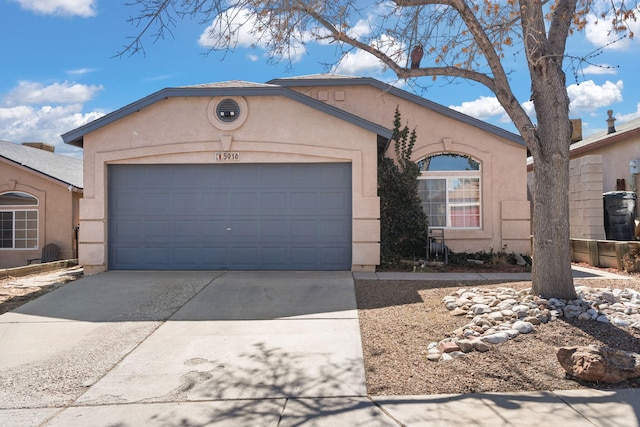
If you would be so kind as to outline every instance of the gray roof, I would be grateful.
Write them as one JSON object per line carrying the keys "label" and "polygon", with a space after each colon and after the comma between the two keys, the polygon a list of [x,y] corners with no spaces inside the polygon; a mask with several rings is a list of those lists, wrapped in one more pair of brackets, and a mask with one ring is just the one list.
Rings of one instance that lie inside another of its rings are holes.
{"label": "gray roof", "polygon": [[78,159],[54,153],[33,147],[17,144],[11,142],[0,140],[0,157],[4,158],[14,163],[61,182],[63,184],[83,189],[83,161]]}
{"label": "gray roof", "polygon": [[608,130],[604,130],[593,134],[571,145],[570,150],[573,151],[587,151],[592,146],[599,145],[597,146],[605,145],[609,142],[613,143],[624,135],[636,130],[640,130],[640,118],[638,118],[627,122],[615,125],[616,131],[610,134],[607,134]]}
{"label": "gray roof", "polygon": [[398,97],[432,110],[443,115],[483,130],[521,145],[525,145],[524,141],[521,136],[444,106],[375,79],[367,77],[358,77],[330,74],[315,74],[305,76],[288,78],[274,79],[266,83],[271,84],[289,87],[332,86],[368,85],[389,93]]}
{"label": "gray roof", "polygon": [[281,96],[291,99],[335,117],[341,119],[375,133],[380,137],[388,139],[393,135],[391,130],[344,111],[320,101],[314,99],[282,86],[270,84],[263,84],[238,81],[223,82],[163,89],[113,112],[73,130],[61,135],[64,142],[71,145],[82,147],[84,135],[90,133],[159,101],[172,97],[202,97],[225,96]]}

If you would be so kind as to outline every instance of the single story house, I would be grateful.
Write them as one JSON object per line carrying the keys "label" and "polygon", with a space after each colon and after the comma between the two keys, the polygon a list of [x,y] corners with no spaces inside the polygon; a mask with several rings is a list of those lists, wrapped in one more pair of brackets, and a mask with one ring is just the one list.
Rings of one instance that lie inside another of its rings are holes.
{"label": "single story house", "polygon": [[235,81],[164,89],[63,135],[64,142],[84,148],[85,186],[80,206],[80,262],[88,273],[113,269],[350,270],[373,271],[380,261],[380,206],[377,190],[377,155],[394,153],[389,143],[396,106],[409,126],[416,128],[418,139],[413,154],[423,170],[419,189],[432,226],[445,229],[447,245],[458,252],[504,248],[523,253],[529,252],[529,206],[526,188],[526,148],[518,136],[373,79],[322,75],[274,81],[264,84]]}
{"label": "single story house", "polygon": [[76,248],[76,228],[79,223],[79,201],[82,196],[83,186],[82,160],[54,153],[53,146],[41,143],[26,143],[21,145],[5,141],[0,141],[0,269],[27,265],[28,260],[40,259],[42,249],[46,244],[53,243],[60,247],[59,259],[72,259],[77,257]]}
{"label": "single story house", "polygon": [[[602,194],[617,191],[626,191],[638,194],[638,172],[640,168],[640,118],[616,125],[610,110],[608,118],[602,120],[607,122],[607,129],[596,133],[586,138],[582,138],[580,120],[574,121],[574,137],[570,149],[570,187],[569,191],[570,207],[570,237],[577,239],[592,239],[601,240],[605,239],[605,218]],[[530,157],[527,163],[529,187],[532,189],[535,166],[533,161]]]}

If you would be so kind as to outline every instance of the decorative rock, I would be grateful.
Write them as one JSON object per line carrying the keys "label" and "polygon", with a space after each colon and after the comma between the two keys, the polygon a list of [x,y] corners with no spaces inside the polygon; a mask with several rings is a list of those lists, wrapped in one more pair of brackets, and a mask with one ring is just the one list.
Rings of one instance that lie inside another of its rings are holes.
{"label": "decorative rock", "polygon": [[616,326],[623,327],[630,326],[631,324],[631,322],[625,319],[615,317],[611,319],[611,323]]}
{"label": "decorative rock", "polygon": [[476,351],[485,352],[489,350],[490,346],[486,343],[484,342],[480,339],[477,339],[473,340],[473,346]]}
{"label": "decorative rock", "polygon": [[501,332],[497,333],[485,336],[482,337],[481,340],[486,343],[493,344],[500,344],[505,342],[509,340],[509,335],[505,332]]}
{"label": "decorative rock", "polygon": [[477,315],[491,312],[491,307],[485,304],[473,304],[475,305],[471,306],[471,311],[475,314]]}
{"label": "decorative rock", "polygon": [[534,325],[528,322],[522,321],[516,321],[513,325],[513,329],[518,331],[519,333],[526,334],[532,332],[534,329]]}
{"label": "decorative rock", "polygon": [[514,329],[508,329],[502,332],[506,333],[508,335],[509,339],[512,339],[516,337],[520,334],[518,330]]}
{"label": "decorative rock", "polygon": [[499,322],[504,320],[504,318],[503,314],[499,311],[495,312],[493,312],[489,314],[489,319],[493,321]]}
{"label": "decorative rock", "polygon": [[541,320],[537,317],[532,316],[528,316],[523,319],[523,321],[531,324],[536,326],[541,324]]}
{"label": "decorative rock", "polygon": [[438,343],[438,348],[441,353],[448,353],[456,351],[460,351],[460,348],[457,344],[453,342],[449,342],[441,341],[442,342]]}
{"label": "decorative rock", "polygon": [[462,352],[467,353],[473,350],[474,349],[473,340],[463,339],[461,340],[457,340],[456,343],[459,347]]}
{"label": "decorative rock", "polygon": [[[601,289],[594,289],[584,286],[576,286],[578,298],[570,301],[553,298],[546,299],[531,295],[529,290],[517,291],[510,288],[502,287],[494,289],[480,288],[462,288],[443,298],[443,303],[452,315],[469,318],[469,323],[453,331],[450,336],[459,339],[456,341],[470,340],[474,343],[473,348],[478,351],[487,351],[490,343],[500,343],[517,336],[521,333],[530,333],[537,326],[562,317],[587,321],[611,322],[614,326],[640,329],[640,292],[630,289],[621,290]],[[441,349],[446,347],[448,352],[468,351],[468,343],[462,344],[464,348],[457,348],[450,338],[438,344],[432,342],[433,354],[439,352],[446,353]],[[605,307],[606,311],[598,308]]]}
{"label": "decorative rock", "polygon": [[631,379],[640,377],[640,354],[626,351],[612,349],[607,347],[588,346],[586,347],[563,347],[558,350],[557,356],[558,360],[565,371],[577,378],[586,381],[594,381],[612,384]]}
{"label": "decorative rock", "polygon": [[577,318],[582,311],[580,307],[581,306],[572,305],[568,305],[563,308],[564,315],[565,317],[569,319],[573,318]]}
{"label": "decorative rock", "polygon": [[441,356],[440,360],[445,361],[449,361],[453,359],[453,358],[450,354],[446,353],[443,353]]}
{"label": "decorative rock", "polygon": [[427,360],[435,362],[441,359],[441,354],[439,353],[430,353],[432,354],[428,354],[426,358],[427,358]]}

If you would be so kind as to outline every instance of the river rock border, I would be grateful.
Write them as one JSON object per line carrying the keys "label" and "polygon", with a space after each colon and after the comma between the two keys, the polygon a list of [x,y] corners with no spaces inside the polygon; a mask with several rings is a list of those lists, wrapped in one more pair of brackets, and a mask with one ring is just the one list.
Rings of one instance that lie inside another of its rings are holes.
{"label": "river rock border", "polygon": [[504,287],[491,289],[479,288],[463,288],[443,298],[443,303],[452,316],[466,316],[470,322],[452,332],[449,336],[438,342],[429,342],[427,359],[431,361],[450,360],[454,357],[462,356],[471,351],[487,351],[494,345],[503,343],[520,335],[533,332],[538,326],[561,318],[587,320],[609,323],[619,327],[628,327],[640,330],[640,292],[630,289],[592,288],[584,286],[576,286],[578,298],[574,300],[566,300],[553,298],[547,299],[532,295],[530,289],[520,290]]}

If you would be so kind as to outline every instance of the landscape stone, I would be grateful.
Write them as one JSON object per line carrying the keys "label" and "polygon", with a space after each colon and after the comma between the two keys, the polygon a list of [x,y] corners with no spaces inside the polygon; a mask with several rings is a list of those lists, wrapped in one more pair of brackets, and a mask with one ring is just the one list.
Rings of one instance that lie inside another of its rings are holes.
{"label": "landscape stone", "polygon": [[432,361],[438,361],[441,359],[441,355],[438,351],[438,353],[431,353],[427,355],[427,360]]}
{"label": "landscape stone", "polygon": [[441,341],[438,345],[438,350],[442,353],[448,353],[456,351],[460,351],[460,348],[456,343],[452,342]]}
{"label": "landscape stone", "polygon": [[474,339],[473,342],[473,346],[476,351],[485,352],[489,350],[490,346],[486,343],[484,342],[480,339]]}
{"label": "landscape stone", "polygon": [[515,321],[513,325],[513,329],[518,331],[519,333],[526,334],[532,332],[534,329],[534,325],[531,323],[523,321]]}
{"label": "landscape stone", "polygon": [[587,346],[585,347],[562,347],[558,350],[557,355],[558,360],[566,372],[580,380],[594,382],[599,382],[613,384],[640,377],[640,354],[599,346]]}
{"label": "landscape stone", "polygon": [[505,342],[509,340],[509,335],[505,332],[499,332],[497,333],[496,333],[484,336],[480,339],[486,343],[495,344],[500,344]]}
{"label": "landscape stone", "polygon": [[[539,326],[562,317],[575,318],[586,321],[611,322],[614,326],[640,329],[640,292],[630,289],[621,290],[615,289],[593,289],[586,286],[576,286],[578,298],[574,300],[563,300],[555,298],[546,299],[530,294],[530,289],[518,291],[511,288],[501,287],[496,289],[478,288],[462,288],[443,298],[443,302],[452,315],[469,318],[469,323],[452,332],[450,336],[460,339],[471,339],[474,343],[474,349],[478,351],[487,351],[489,342],[503,342],[516,337],[521,333],[529,333]],[[606,312],[599,310],[599,305],[609,305]],[[488,337],[485,342],[479,340]]]}

